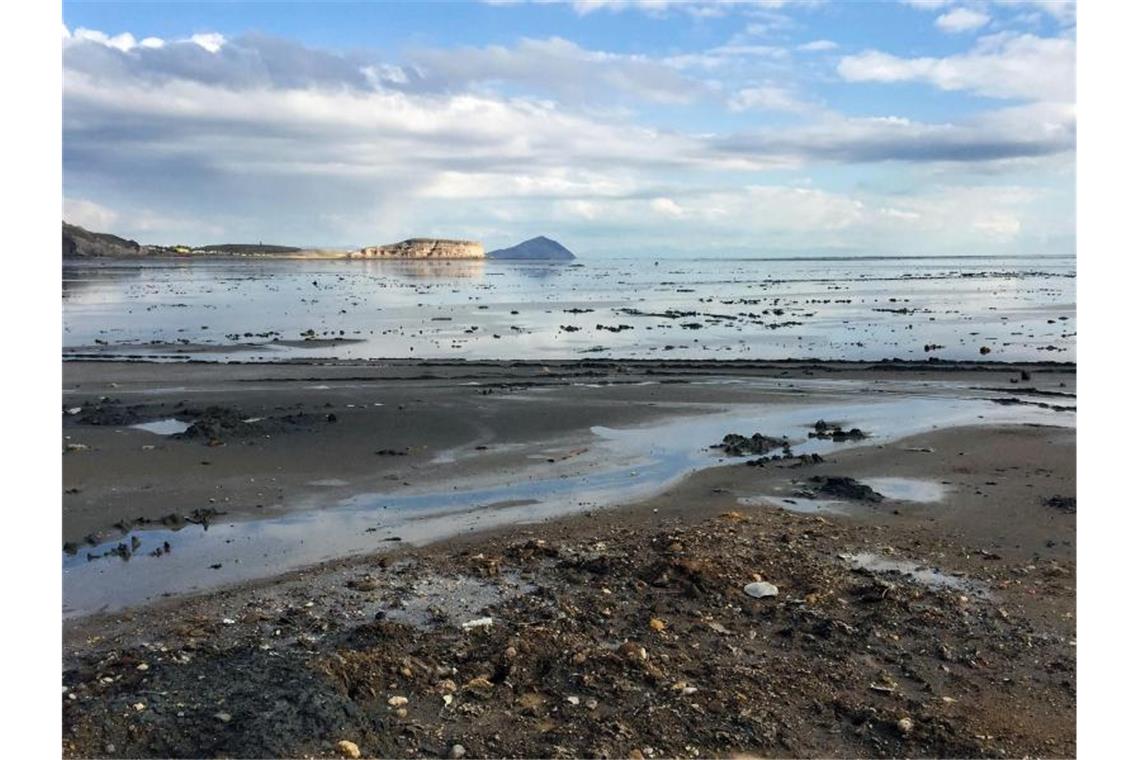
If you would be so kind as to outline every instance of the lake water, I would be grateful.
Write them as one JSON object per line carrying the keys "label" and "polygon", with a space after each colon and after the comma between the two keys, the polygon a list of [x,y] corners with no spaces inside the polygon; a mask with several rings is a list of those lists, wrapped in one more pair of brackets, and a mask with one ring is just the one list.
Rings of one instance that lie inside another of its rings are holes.
{"label": "lake water", "polygon": [[128,356],[265,361],[289,358],[386,358],[547,359],[563,358],[882,359],[978,359],[983,346],[989,348],[988,360],[1075,360],[1075,259],[1038,257],[999,259],[965,258],[802,260],[619,260],[553,264],[455,261],[119,260],[66,262],[63,270],[64,354],[70,356]]}

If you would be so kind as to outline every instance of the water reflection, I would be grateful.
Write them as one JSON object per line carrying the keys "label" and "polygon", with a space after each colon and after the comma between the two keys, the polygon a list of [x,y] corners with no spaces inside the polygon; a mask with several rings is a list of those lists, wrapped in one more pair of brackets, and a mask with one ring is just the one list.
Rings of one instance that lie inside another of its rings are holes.
{"label": "water reflection", "polygon": [[365,270],[379,274],[388,274],[410,279],[481,279],[485,271],[485,261],[477,259],[407,259],[403,260],[361,260]]}

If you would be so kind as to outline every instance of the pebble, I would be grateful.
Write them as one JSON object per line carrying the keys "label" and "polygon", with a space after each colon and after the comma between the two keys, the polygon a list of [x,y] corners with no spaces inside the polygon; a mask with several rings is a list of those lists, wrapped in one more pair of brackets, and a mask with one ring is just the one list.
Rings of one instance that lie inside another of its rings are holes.
{"label": "pebble", "polygon": [[343,757],[347,758],[356,759],[361,757],[361,752],[357,744],[348,740],[339,740],[336,745],[336,749]]}
{"label": "pebble", "polygon": [[466,755],[466,748],[461,744],[456,744],[451,747],[449,754],[449,757],[455,760],[462,758]]}
{"label": "pebble", "polygon": [[908,717],[901,717],[896,724],[900,734],[906,735],[912,732],[914,728],[914,723],[912,719]]}
{"label": "pebble", "polygon": [[491,617],[481,617],[461,624],[461,628],[465,631],[470,631],[477,628],[490,629],[494,623]]}
{"label": "pebble", "polygon": [[403,696],[393,696],[388,699],[388,704],[393,707],[400,707],[405,705],[408,703],[408,699]]}
{"label": "pebble", "polygon": [[758,598],[775,597],[778,593],[778,588],[773,584],[766,582],[754,582],[747,584],[744,588],[744,592],[751,597]]}
{"label": "pebble", "polygon": [[232,716],[228,713],[224,712],[220,712],[213,715],[216,719],[224,723],[228,723],[232,720]]}

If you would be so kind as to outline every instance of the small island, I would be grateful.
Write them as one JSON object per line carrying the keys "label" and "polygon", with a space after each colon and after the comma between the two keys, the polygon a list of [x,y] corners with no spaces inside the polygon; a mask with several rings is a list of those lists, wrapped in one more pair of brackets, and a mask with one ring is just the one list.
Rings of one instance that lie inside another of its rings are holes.
{"label": "small island", "polygon": [[537,236],[511,247],[492,251],[487,254],[487,258],[503,260],[555,261],[570,261],[576,258],[572,252],[560,243],[544,236]]}

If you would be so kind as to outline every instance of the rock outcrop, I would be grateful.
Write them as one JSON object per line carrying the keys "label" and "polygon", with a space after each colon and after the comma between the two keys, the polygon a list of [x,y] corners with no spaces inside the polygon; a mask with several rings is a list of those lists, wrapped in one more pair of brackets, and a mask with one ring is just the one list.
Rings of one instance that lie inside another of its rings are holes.
{"label": "rock outcrop", "polygon": [[485,253],[482,244],[476,241],[420,238],[415,238],[388,245],[366,247],[349,256],[364,258],[453,259],[484,259]]}
{"label": "rock outcrop", "polygon": [[91,232],[81,227],[62,222],[62,254],[64,258],[95,257],[138,256],[145,252],[138,242],[106,233]]}
{"label": "rock outcrop", "polygon": [[566,261],[575,259],[575,255],[558,242],[544,236],[538,236],[508,248],[494,250],[487,254],[487,258],[506,260]]}

